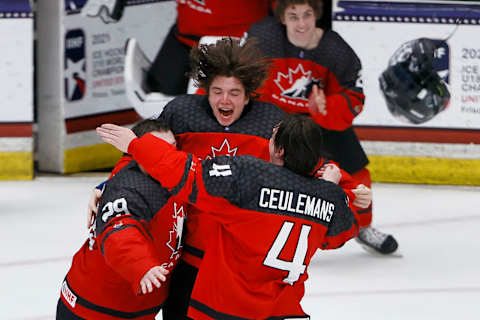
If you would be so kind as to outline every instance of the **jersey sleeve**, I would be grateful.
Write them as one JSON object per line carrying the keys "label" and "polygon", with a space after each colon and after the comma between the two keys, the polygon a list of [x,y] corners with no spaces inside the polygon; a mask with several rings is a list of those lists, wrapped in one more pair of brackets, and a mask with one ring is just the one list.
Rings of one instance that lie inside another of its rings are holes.
{"label": "jersey sleeve", "polygon": [[342,169],[338,163],[332,160],[328,159],[322,159],[317,165],[315,176],[320,179],[322,179],[321,170],[324,166],[328,164],[332,164],[338,167],[341,173],[341,177],[338,184],[343,190],[346,194],[352,204],[356,197],[352,190],[356,188],[360,183],[354,179],[349,173]]}
{"label": "jersey sleeve", "polygon": [[358,181],[354,180],[352,176],[344,170],[340,168],[340,171],[342,175],[340,180],[338,184],[344,191],[347,195],[352,205],[356,198],[355,192],[354,194],[352,190],[356,188],[360,183]]}
{"label": "jersey sleeve", "polygon": [[[340,216],[335,215],[330,226],[328,228],[326,240],[322,245],[322,249],[334,249],[339,247],[358,233],[358,214],[356,208],[352,203],[355,199],[355,195],[352,191],[359,183],[354,180],[347,172],[340,168],[339,164],[329,159],[322,159],[317,166],[318,169],[315,174],[318,179],[322,179],[320,173],[322,167],[328,164],[336,165],[340,169],[341,177],[338,186],[340,186],[346,195],[346,201],[347,201],[345,210],[341,211]],[[349,212],[350,210],[353,215],[352,216]]]}
{"label": "jersey sleeve", "polygon": [[177,191],[183,187],[188,179],[193,179],[191,172],[195,172],[196,165],[199,161],[195,159],[191,155],[181,151],[177,151],[175,147],[161,139],[146,133],[143,137],[134,139],[130,144],[128,148],[129,152],[134,158],[152,177],[160,182],[162,186],[170,190]]}
{"label": "jersey sleeve", "polygon": [[345,44],[347,53],[343,55],[347,59],[337,64],[337,69],[330,73],[324,89],[326,100],[326,108],[327,112],[325,115],[320,113],[316,114],[312,114],[313,119],[321,126],[329,130],[333,130],[342,131],[352,126],[353,119],[362,112],[364,104],[365,96],[363,93],[361,77],[361,65],[360,61],[354,52]]}
{"label": "jersey sleeve", "polygon": [[[352,126],[353,120],[363,109],[363,102],[364,98],[356,95],[350,95],[345,92],[337,93],[330,95],[326,95],[326,104],[327,114],[317,113],[311,113],[313,120],[325,129],[338,131],[342,131]],[[329,106],[336,106],[333,108]]]}
{"label": "jersey sleeve", "polygon": [[344,210],[338,210],[336,214],[334,215],[330,224],[329,224],[324,243],[323,243],[321,248],[322,250],[335,249],[341,247],[344,243],[353,238],[358,234],[359,228],[357,214],[355,210],[350,203],[346,201]]}
{"label": "jersey sleeve", "polygon": [[99,214],[97,218],[97,239],[106,263],[116,272],[126,280],[128,281],[134,293],[138,294],[140,280],[147,271],[154,266],[161,265],[161,261],[158,259],[153,246],[153,239],[142,222],[143,218],[139,213],[149,208],[142,198],[133,190],[124,190],[120,193],[110,193],[108,189],[108,182],[102,200]]}

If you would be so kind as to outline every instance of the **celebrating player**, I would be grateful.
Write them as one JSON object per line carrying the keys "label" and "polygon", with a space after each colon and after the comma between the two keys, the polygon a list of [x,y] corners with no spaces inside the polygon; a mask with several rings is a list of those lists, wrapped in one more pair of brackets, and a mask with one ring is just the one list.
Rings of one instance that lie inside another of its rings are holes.
{"label": "celebrating player", "polygon": [[[335,32],[330,30],[326,31],[316,27],[315,23],[322,15],[321,2],[316,0],[278,0],[275,9],[275,17],[268,17],[252,26],[247,34],[249,38],[256,38],[264,54],[273,60],[270,76],[261,90],[262,100],[276,104],[288,113],[311,113],[312,117],[324,130],[325,147],[336,162],[356,180],[369,187],[371,183],[370,173],[366,167],[368,159],[352,127],[352,120],[362,111],[365,97],[363,93],[361,78],[361,62],[349,45]],[[371,226],[372,210],[371,205],[368,209],[358,210],[361,229],[357,241],[382,254],[391,254],[399,247],[394,237],[379,231]]]}
{"label": "celebrating player", "polygon": [[[100,206],[100,211],[96,220],[96,229],[73,258],[72,265],[62,285],[60,298],[58,302],[56,319],[61,320],[90,319],[154,319],[168,296],[169,274],[181,256],[181,239],[184,219],[186,212],[183,203],[171,197],[170,192],[149,176],[143,170],[136,162],[132,161],[105,184]],[[148,132],[175,145],[174,136],[164,122],[156,120],[144,120],[133,128],[138,137]]]}
{"label": "celebrating player", "polygon": [[[160,117],[169,124],[176,137],[179,149],[195,154],[203,159],[207,159],[222,155],[233,156],[247,154],[269,161],[269,140],[272,128],[281,121],[285,114],[277,107],[271,104],[256,101],[256,91],[266,77],[269,66],[253,40],[247,40],[243,46],[231,39],[223,39],[212,45],[203,45],[191,51],[192,76],[198,83],[199,87],[206,92],[206,96],[198,95],[188,95],[177,97],[166,106]],[[190,296],[196,276],[206,250],[212,228],[217,224],[209,215],[191,214],[188,220],[183,257],[173,273],[169,300],[163,311],[163,319],[178,319],[186,316]],[[349,198],[357,205],[370,205],[371,194],[367,188],[365,194],[355,194],[358,183],[345,178],[349,175],[344,172],[340,185],[349,189]],[[130,161],[130,157],[125,157],[121,162]],[[94,199],[89,206],[94,210]]]}
{"label": "celebrating player", "polygon": [[199,208],[202,212],[190,212],[190,215],[208,215],[218,223],[210,232],[209,243],[198,274],[189,307],[188,316],[193,319],[288,319],[309,319],[300,306],[304,291],[304,281],[308,278],[306,268],[317,249],[335,249],[356,235],[358,226],[353,213],[348,206],[348,200],[341,188],[330,182],[313,177],[316,166],[322,155],[321,128],[308,117],[301,115],[289,115],[274,130],[269,142],[270,163],[251,156],[222,156],[202,161],[189,154],[176,150],[160,139],[147,135],[139,139],[128,129],[109,124],[104,125],[96,130],[103,140],[132,155],[149,173],[182,199]]}

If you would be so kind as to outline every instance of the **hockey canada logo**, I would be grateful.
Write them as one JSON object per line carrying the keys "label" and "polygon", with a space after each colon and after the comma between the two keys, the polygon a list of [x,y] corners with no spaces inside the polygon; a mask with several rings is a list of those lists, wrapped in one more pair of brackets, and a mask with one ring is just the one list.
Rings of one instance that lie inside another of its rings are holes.
{"label": "hockey canada logo", "polygon": [[312,90],[313,85],[315,84],[321,88],[322,86],[322,78],[313,78],[311,70],[305,71],[303,65],[299,63],[295,70],[288,68],[288,74],[278,72],[276,78],[274,82],[281,91],[281,96],[290,98],[295,99],[299,99],[307,101],[310,94]]}
{"label": "hockey canada logo", "polygon": [[211,155],[207,155],[205,159],[211,159],[217,156],[223,155],[230,156],[235,156],[237,152],[238,147],[232,148],[231,149],[230,144],[226,137],[225,139],[219,148],[217,148],[213,146],[211,146],[211,151],[212,151]]}
{"label": "hockey canada logo", "polygon": [[172,229],[169,233],[169,240],[166,244],[168,248],[172,251],[170,258],[172,260],[178,260],[180,256],[180,250],[182,247],[182,241],[183,225],[185,216],[184,211],[184,206],[177,208],[178,204],[174,202],[174,211],[172,217],[174,220]]}
{"label": "hockey canada logo", "polygon": [[86,84],[85,78],[86,70],[85,47],[85,36],[83,30],[79,29],[75,29],[67,32],[65,38],[64,85],[65,83],[65,96],[68,101],[73,101],[82,99],[85,94]]}

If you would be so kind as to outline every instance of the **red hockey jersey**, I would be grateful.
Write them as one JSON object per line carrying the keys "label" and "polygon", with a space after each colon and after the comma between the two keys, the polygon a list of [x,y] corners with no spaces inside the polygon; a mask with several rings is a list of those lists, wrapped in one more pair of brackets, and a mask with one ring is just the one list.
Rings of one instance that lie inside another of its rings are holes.
{"label": "red hockey jersey", "polygon": [[[198,95],[184,95],[174,99],[166,106],[160,117],[168,123],[177,140],[177,145],[180,150],[194,154],[203,159],[209,159],[221,155],[235,156],[248,154],[269,161],[268,143],[273,127],[283,119],[284,113],[274,105],[262,102],[251,102],[246,106],[240,118],[228,128],[220,125],[214,116],[206,96]],[[188,221],[188,231],[185,237],[184,255],[183,259],[191,265],[198,267],[204,252],[210,228],[213,222],[207,215],[190,214]],[[198,209],[193,208],[188,212]]]}
{"label": "red hockey jersey", "polygon": [[181,238],[185,213],[184,206],[156,181],[141,171],[136,163],[132,161],[105,184],[96,223],[97,238],[95,242],[87,240],[80,250],[74,256],[71,267],[62,286],[61,297],[64,303],[74,314],[86,319],[153,319],[160,309],[168,294],[168,279],[159,289],[155,288],[152,293],[141,295],[139,283],[144,274],[154,266],[163,266],[169,270],[173,269],[181,255]]}
{"label": "red hockey jersey", "polygon": [[310,50],[299,48],[290,43],[287,38],[285,27],[273,17],[268,17],[253,25],[248,32],[248,37],[257,38],[264,54],[273,59],[272,74],[266,82],[262,91],[264,100],[276,104],[289,113],[308,113],[307,103],[314,84],[322,88],[326,96],[327,115],[315,115],[316,119],[322,127],[331,130],[344,130],[351,126],[353,120],[363,109],[364,97],[360,75],[361,69],[361,62],[355,53],[339,34],[331,30],[325,31],[317,47]]}
{"label": "red hockey jersey", "polygon": [[179,197],[188,201],[210,215],[217,223],[215,229],[210,230],[209,244],[196,280],[189,309],[189,316],[194,319],[260,319],[309,318],[299,305],[304,293],[304,282],[307,278],[307,267],[316,250],[337,248],[356,235],[358,228],[346,196],[340,187],[324,180],[299,176],[287,169],[250,156],[222,157],[201,161],[189,154],[179,151],[162,140],[147,134],[141,138],[133,140],[129,147],[129,153],[154,177]]}
{"label": "red hockey jersey", "polygon": [[368,165],[368,160],[352,128],[352,120],[362,111],[365,97],[363,93],[361,78],[361,62],[355,53],[339,34],[331,30],[325,31],[317,47],[309,51],[295,46],[287,40],[285,27],[273,17],[268,17],[252,25],[248,32],[248,37],[257,38],[259,46],[267,57],[273,60],[270,76],[260,90],[262,95],[260,99],[277,105],[288,113],[309,113],[307,105],[314,84],[323,88],[326,98],[327,115],[319,114],[312,115],[313,119],[325,130],[325,143],[334,160],[340,164],[350,175]]}
{"label": "red hockey jersey", "polygon": [[199,37],[206,36],[225,36],[242,37],[252,23],[259,21],[267,16],[270,1],[266,0],[239,0],[235,1],[215,0],[177,0],[177,28],[178,26],[177,38],[182,42],[190,46],[198,45]]}

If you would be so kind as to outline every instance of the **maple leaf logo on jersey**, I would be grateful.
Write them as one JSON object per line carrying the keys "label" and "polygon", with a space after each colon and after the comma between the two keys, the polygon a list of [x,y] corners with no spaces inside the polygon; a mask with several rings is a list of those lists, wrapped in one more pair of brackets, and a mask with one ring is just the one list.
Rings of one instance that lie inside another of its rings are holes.
{"label": "maple leaf logo on jersey", "polygon": [[231,156],[235,156],[237,151],[238,147],[232,148],[231,149],[230,144],[226,137],[225,139],[219,148],[211,147],[212,153],[211,155],[207,155],[205,159],[211,159],[217,156],[224,155]]}
{"label": "maple leaf logo on jersey", "polygon": [[288,75],[281,72],[277,72],[277,77],[274,81],[277,86],[281,91],[281,96],[290,97],[288,98],[307,100],[312,90],[312,86],[315,84],[321,88],[323,87],[321,78],[313,78],[311,69],[305,72],[304,68],[302,64],[298,64],[297,68],[294,70],[288,67]]}
{"label": "maple leaf logo on jersey", "polygon": [[172,216],[174,220],[172,229],[169,233],[169,240],[165,245],[172,250],[172,255],[171,253],[170,259],[178,260],[180,256],[179,252],[182,247],[182,238],[183,226],[185,215],[183,206],[181,206],[177,209],[178,204],[174,202],[174,212]]}

